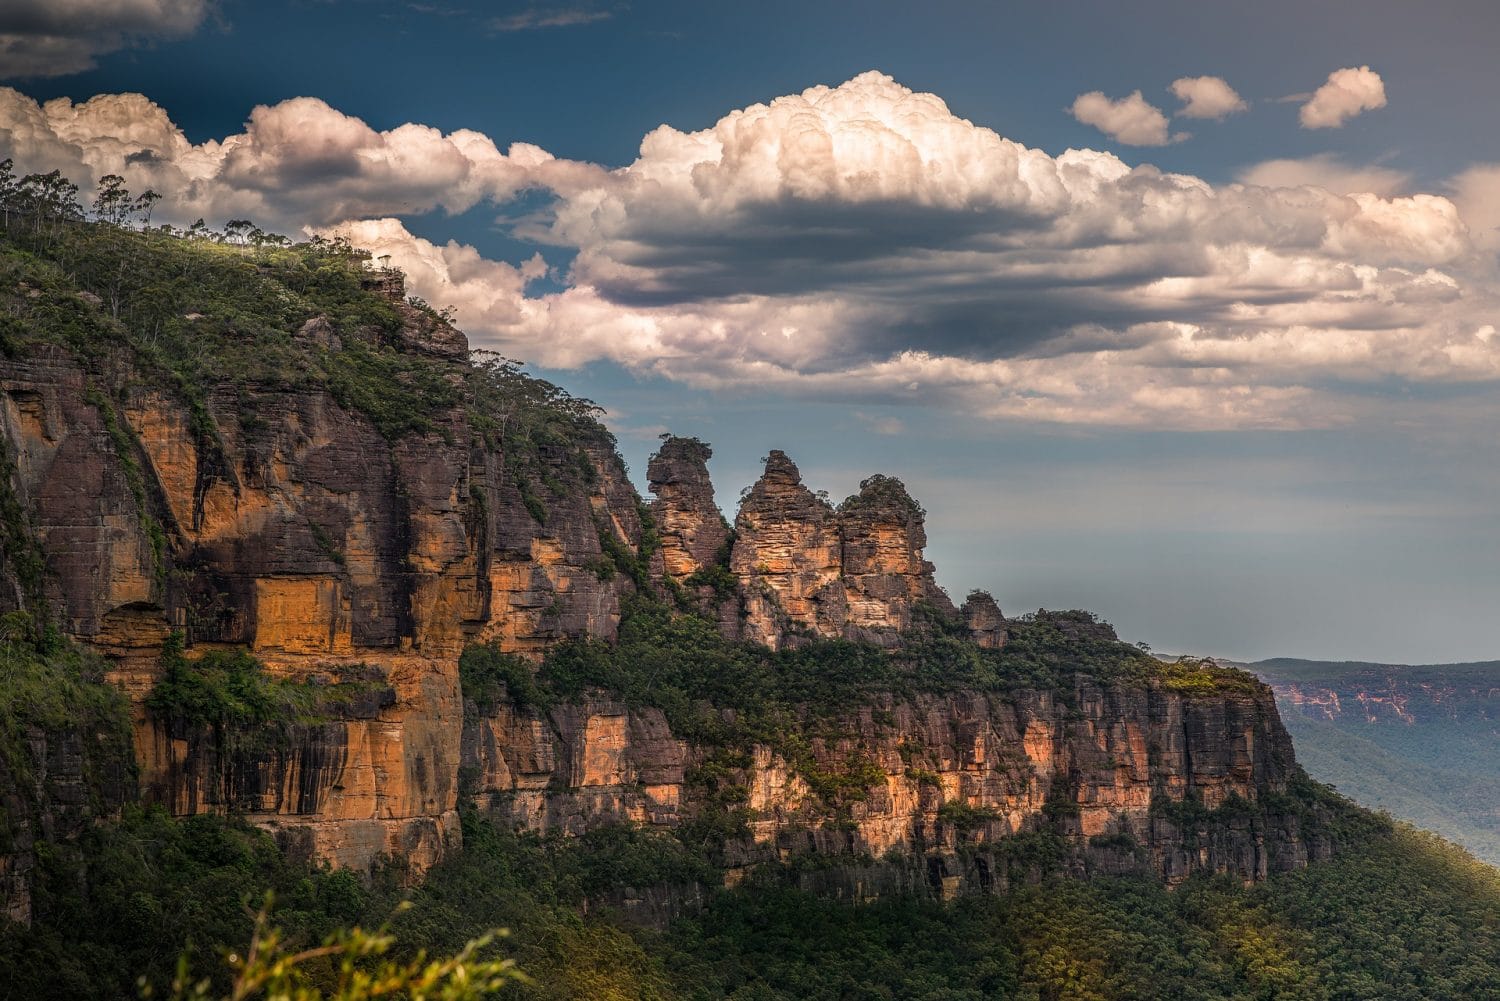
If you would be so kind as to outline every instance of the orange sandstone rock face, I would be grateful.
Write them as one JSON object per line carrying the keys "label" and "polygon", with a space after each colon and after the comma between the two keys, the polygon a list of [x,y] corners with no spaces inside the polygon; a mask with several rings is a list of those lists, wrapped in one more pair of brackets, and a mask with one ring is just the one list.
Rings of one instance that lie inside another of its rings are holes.
{"label": "orange sandstone rock face", "polygon": [[837,510],[802,484],[799,470],[782,451],[771,452],[764,473],[743,501],[736,522],[736,538],[730,564],[745,593],[747,636],[776,649],[803,632],[826,637],[846,637],[893,645],[911,624],[918,605],[926,604],[951,615],[952,603],[933,580],[933,566],[922,557],[926,542],[922,511],[898,480],[879,475],[862,482],[860,492],[846,500]]}
{"label": "orange sandstone rock face", "polygon": [[[827,803],[772,747],[757,746],[731,779],[744,791],[750,836],[729,852],[748,863],[808,854],[954,858],[963,846],[968,868],[945,874],[977,887],[1004,863],[1003,839],[1040,830],[1059,831],[1080,864],[1102,871],[1149,871],[1172,883],[1198,871],[1226,872],[1251,881],[1329,853],[1331,845],[1257,803],[1265,793],[1284,790],[1292,768],[1291,748],[1267,693],[1191,698],[1160,689],[1078,687],[1071,692],[1019,691],[1006,698],[966,694],[881,702],[815,728],[810,744],[817,770],[835,775],[874,765],[871,785],[847,803]],[[711,808],[704,790],[688,778],[710,751],[676,740],[657,710],[632,711],[609,699],[591,698],[543,716],[506,706],[469,714],[463,757],[473,770],[475,804],[524,829],[576,834],[603,824],[631,821],[673,828]],[[1243,826],[1178,828],[1169,805],[1189,797],[1210,808],[1244,802]],[[972,820],[951,810],[962,803]]]}
{"label": "orange sandstone rock face", "polygon": [[695,439],[670,437],[650,460],[647,471],[650,490],[656,497],[652,507],[661,546],[653,558],[653,573],[666,575],[681,585],[692,575],[713,565],[728,539],[728,528],[716,505],[706,463],[713,453],[709,446]]}
{"label": "orange sandstone rock face", "polygon": [[295,578],[262,578],[255,581],[255,631],[253,649],[263,658],[274,653],[347,655],[353,652],[350,609],[341,580],[336,578],[299,577]]}
{"label": "orange sandstone rock face", "polygon": [[950,614],[953,610],[952,603],[933,580],[934,566],[922,558],[926,542],[923,511],[897,479],[877,475],[862,482],[859,493],[847,499],[838,509],[843,545],[843,575],[848,591],[848,618],[844,631],[868,638],[894,640],[894,634],[909,628],[916,606],[925,603]]}
{"label": "orange sandstone rock face", "polygon": [[837,515],[830,504],[803,485],[798,467],[780,450],[771,451],[763,474],[743,501],[735,522],[736,539],[731,556],[731,569],[740,582],[745,600],[747,637],[776,649],[798,628],[820,636],[838,636],[848,617],[846,590],[842,578],[842,542]]}

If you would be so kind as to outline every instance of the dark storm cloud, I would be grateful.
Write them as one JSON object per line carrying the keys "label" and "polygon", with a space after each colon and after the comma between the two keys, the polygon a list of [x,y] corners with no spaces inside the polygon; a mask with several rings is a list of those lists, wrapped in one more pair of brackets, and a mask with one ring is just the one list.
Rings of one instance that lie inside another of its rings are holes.
{"label": "dark storm cloud", "polygon": [[93,67],[96,56],[142,42],[186,36],[197,30],[212,8],[210,0],[9,0],[0,6],[0,77],[8,79],[59,76],[77,72]]}

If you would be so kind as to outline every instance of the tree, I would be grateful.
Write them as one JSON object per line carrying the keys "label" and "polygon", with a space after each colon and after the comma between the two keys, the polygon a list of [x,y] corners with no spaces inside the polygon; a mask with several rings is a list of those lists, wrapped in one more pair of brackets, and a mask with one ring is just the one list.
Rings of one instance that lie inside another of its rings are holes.
{"label": "tree", "polygon": [[93,205],[94,216],[98,221],[114,226],[122,226],[132,211],[132,202],[130,192],[124,186],[124,179],[121,175],[107,174],[99,179]]}
{"label": "tree", "polygon": [[163,198],[153,190],[149,189],[136,198],[132,206],[132,212],[136,215],[144,231],[149,228],[154,204]]}
{"label": "tree", "polygon": [[224,228],[224,236],[225,242],[241,246],[247,242],[252,231],[255,227],[252,221],[247,219],[234,219],[227,222]]}
{"label": "tree", "polygon": [[31,215],[33,232],[41,233],[45,227],[55,236],[63,221],[80,221],[84,215],[78,196],[79,188],[56,169],[46,174],[33,173],[21,178],[18,191],[21,212]]}
{"label": "tree", "polygon": [[10,220],[10,216],[15,204],[19,190],[18,185],[14,177],[14,161],[8,157],[0,161],[0,213],[3,213],[4,225],[8,229]]}

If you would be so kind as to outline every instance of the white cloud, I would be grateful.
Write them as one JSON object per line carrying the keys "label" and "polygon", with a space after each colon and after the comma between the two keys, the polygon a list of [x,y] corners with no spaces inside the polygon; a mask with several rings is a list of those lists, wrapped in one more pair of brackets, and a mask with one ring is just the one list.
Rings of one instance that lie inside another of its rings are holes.
{"label": "white cloud", "polygon": [[[853,408],[920,402],[1002,419],[1185,428],[1328,426],[1357,420],[1380,402],[1368,386],[1500,383],[1495,263],[1470,238],[1493,209],[1491,174],[1476,172],[1454,181],[1455,197],[1360,190],[1334,181],[1336,161],[1247,172],[1247,183],[1219,185],[1086,149],[1047,155],[953,115],[942,100],[869,72],[836,87],[817,87],[738,110],[696,133],[662,126],[643,138],[637,160],[616,170],[560,159],[520,143],[502,153],[487,136],[408,125],[382,132],[309,98],[256,109],[241,134],[192,145],[157,106],[135,94],[41,104],[0,89],[0,142],[27,168],[120,173],[171,195],[159,209],[177,218],[243,216],[288,227],[297,220],[339,231],[407,269],[410,289],[438,305],[453,305],[475,344],[555,368],[608,359],[632,370],[711,389],[743,388],[848,400]],[[537,188],[551,197],[523,228],[535,240],[577,252],[566,273],[550,272],[540,256],[509,264],[454,242],[442,245],[411,235],[396,215],[497,205]]]}
{"label": "white cloud", "polygon": [[1142,146],[1160,146],[1187,138],[1185,134],[1169,135],[1168,118],[1157,108],[1146,101],[1140,91],[1136,90],[1124,98],[1112,100],[1100,91],[1093,91],[1077,96],[1069,112],[1081,123],[1092,126],[1124,144]]}
{"label": "white cloud", "polygon": [[1384,107],[1387,102],[1383,81],[1379,75],[1368,66],[1340,68],[1331,73],[1326,81],[1300,109],[1299,116],[1302,127],[1309,129],[1342,127],[1348,120],[1365,111]]}
{"label": "white cloud", "polygon": [[1448,183],[1455,200],[1476,242],[1492,251],[1500,250],[1500,164],[1484,164],[1474,166],[1462,172]]}
{"label": "white cloud", "polygon": [[248,217],[272,229],[295,232],[306,226],[329,225],[353,218],[443,210],[462,213],[482,200],[503,201],[532,184],[566,188],[571,180],[604,173],[597,167],[556,159],[533,145],[518,143],[502,154],[488,137],[467,129],[445,134],[428,126],[407,124],[382,133],[314,98],[297,98],[253,109],[243,133],[197,145],[190,143],[162,108],[140,94],[101,95],[77,104],[63,97],[40,105],[11,88],[0,88],[0,147],[33,170],[60,169],[83,180],[109,173],[121,174],[135,191],[150,187],[173,196],[171,210],[178,219]]}
{"label": "white cloud", "polygon": [[1249,166],[1239,172],[1238,179],[1241,183],[1271,187],[1293,187],[1308,186],[1319,187],[1337,194],[1368,192],[1387,197],[1409,188],[1413,180],[1409,173],[1376,165],[1361,166],[1345,163],[1333,154],[1325,153],[1298,159],[1273,159]]}
{"label": "white cloud", "polygon": [[1249,106],[1224,79],[1214,76],[1181,77],[1171,84],[1170,91],[1185,104],[1178,112],[1180,116],[1199,119],[1221,120],[1229,115],[1247,110]]}
{"label": "white cloud", "polygon": [[585,8],[533,9],[494,18],[489,21],[490,30],[506,33],[539,29],[583,26],[613,17],[610,11]]}
{"label": "white cloud", "polygon": [[96,56],[112,52],[132,44],[188,36],[198,29],[211,8],[210,0],[9,0],[0,6],[0,78],[54,77],[78,72],[94,67]]}

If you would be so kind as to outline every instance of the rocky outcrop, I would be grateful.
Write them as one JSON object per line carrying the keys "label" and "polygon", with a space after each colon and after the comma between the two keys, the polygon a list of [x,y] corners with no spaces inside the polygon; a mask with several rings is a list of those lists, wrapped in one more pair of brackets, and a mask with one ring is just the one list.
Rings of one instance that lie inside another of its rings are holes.
{"label": "rocky outcrop", "polygon": [[924,513],[897,479],[878,475],[864,481],[859,492],[836,508],[804,486],[797,466],[780,450],[769,453],[764,473],[743,500],[737,519],[731,566],[745,596],[747,636],[774,648],[807,636],[842,637],[895,646],[922,604],[948,615],[954,611],[950,600],[933,579],[933,566],[922,558],[925,545]]}
{"label": "rocky outcrop", "polygon": [[716,504],[706,464],[713,452],[708,445],[696,439],[669,436],[649,462],[647,472],[649,489],[655,497],[651,507],[659,537],[659,548],[653,556],[652,575],[668,577],[681,585],[695,574],[717,564],[728,542],[729,530]]}
{"label": "rocky outcrop", "polygon": [[[729,846],[728,858],[741,867],[808,854],[829,859],[900,856],[920,868],[933,861],[942,872],[938,889],[983,888],[1006,871],[1006,859],[1039,837],[1055,838],[1079,871],[1148,872],[1174,883],[1194,872],[1224,872],[1251,881],[1330,853],[1327,837],[1304,829],[1296,816],[1268,806],[1268,795],[1284,792],[1295,768],[1290,741],[1279,724],[1269,692],[1196,698],[1162,689],[1079,685],[1069,691],[1020,691],[1005,697],[969,693],[909,699],[889,698],[809,729],[812,760],[794,767],[776,747],[756,744],[740,756],[676,739],[658,710],[633,711],[608,698],[593,698],[546,713],[501,706],[482,713],[471,705],[464,747],[475,803],[516,827],[541,833],[578,834],[598,825],[627,821],[673,828],[720,808],[726,782],[747,808],[745,836]],[[826,779],[857,774],[856,789]],[[703,775],[728,775],[710,790]]]}
{"label": "rocky outcrop", "polygon": [[776,649],[798,633],[825,636],[838,636],[848,616],[847,595],[842,576],[842,540],[837,515],[830,504],[803,485],[798,467],[780,450],[773,450],[768,457],[763,474],[742,501],[735,523],[735,537],[730,566],[744,594],[747,637]]}
{"label": "rocky outcrop", "polygon": [[1006,640],[1006,621],[995,599],[986,591],[976,590],[968,596],[961,610],[965,624],[977,644],[984,649],[1002,649]]}
{"label": "rocky outcrop", "polygon": [[899,634],[911,626],[915,609],[924,604],[946,614],[954,612],[950,599],[934,582],[934,566],[922,558],[926,540],[924,525],[925,512],[908,494],[903,484],[890,476],[876,475],[861,482],[859,492],[845,500],[838,510],[842,547],[842,573],[847,595],[848,614],[843,630],[845,635],[889,643],[897,641]]}

